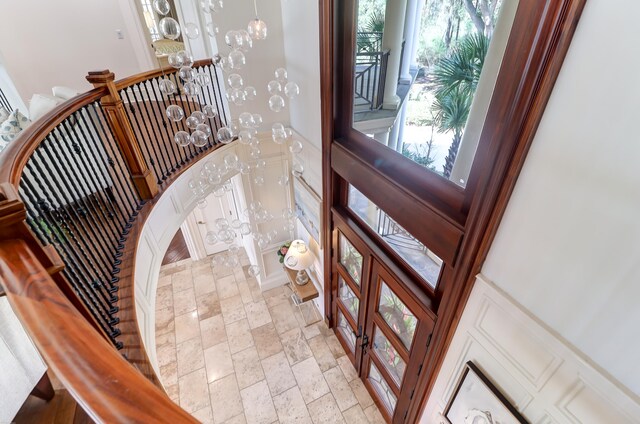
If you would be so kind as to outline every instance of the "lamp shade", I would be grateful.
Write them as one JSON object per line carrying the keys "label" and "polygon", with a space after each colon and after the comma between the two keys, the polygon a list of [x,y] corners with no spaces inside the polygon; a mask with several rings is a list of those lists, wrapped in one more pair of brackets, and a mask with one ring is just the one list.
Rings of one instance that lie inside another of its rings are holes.
{"label": "lamp shade", "polygon": [[302,240],[294,240],[291,244],[284,259],[284,263],[287,268],[298,271],[307,269],[314,263],[314,257],[313,255]]}

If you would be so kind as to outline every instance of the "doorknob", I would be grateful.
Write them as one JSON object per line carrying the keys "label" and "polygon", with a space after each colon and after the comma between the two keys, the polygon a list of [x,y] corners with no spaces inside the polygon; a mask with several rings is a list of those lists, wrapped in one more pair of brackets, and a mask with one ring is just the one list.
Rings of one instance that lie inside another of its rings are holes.
{"label": "doorknob", "polygon": [[199,220],[198,219],[197,224],[201,224],[202,225],[206,224],[206,222],[201,220]]}
{"label": "doorknob", "polygon": [[361,347],[363,350],[364,351],[367,347],[369,343],[369,339],[367,335],[365,335],[367,334],[363,335],[363,344],[362,342]]}

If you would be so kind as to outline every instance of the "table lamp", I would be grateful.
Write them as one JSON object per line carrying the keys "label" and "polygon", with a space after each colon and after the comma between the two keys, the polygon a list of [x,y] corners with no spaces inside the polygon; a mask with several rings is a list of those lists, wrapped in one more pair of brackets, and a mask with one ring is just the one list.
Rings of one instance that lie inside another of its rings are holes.
{"label": "table lamp", "polygon": [[304,285],[308,283],[309,279],[305,270],[312,265],[314,261],[314,257],[302,240],[294,240],[291,244],[284,259],[284,263],[287,268],[298,271],[295,282],[299,285]]}

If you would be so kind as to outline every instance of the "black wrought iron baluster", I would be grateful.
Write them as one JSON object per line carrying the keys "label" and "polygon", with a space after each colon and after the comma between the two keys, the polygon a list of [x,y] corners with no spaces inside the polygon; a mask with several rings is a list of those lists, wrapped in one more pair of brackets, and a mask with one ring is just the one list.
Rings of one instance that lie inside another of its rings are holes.
{"label": "black wrought iron baluster", "polygon": [[[156,144],[158,144],[161,151],[165,152],[167,158],[169,162],[168,166],[171,174],[175,173],[178,160],[175,152],[173,149],[173,142],[172,138],[167,139],[163,136],[162,127],[164,123],[164,115],[163,111],[159,110],[159,103],[157,97],[152,103],[150,93],[147,85],[150,81],[145,81],[140,84],[144,89],[148,99],[149,99],[148,104],[150,110],[153,117],[153,123],[154,133],[157,133],[156,140]],[[169,145],[166,145],[168,141]]]}
{"label": "black wrought iron baluster", "polygon": [[124,209],[126,206],[124,196],[120,189],[116,186],[119,181],[116,175],[112,175],[108,171],[109,167],[113,167],[113,158],[109,157],[109,153],[106,150],[106,145],[109,144],[109,140],[105,138],[101,138],[97,129],[94,124],[91,128],[84,115],[89,112],[87,109],[83,109],[75,114],[79,121],[82,125],[79,124],[81,131],[91,143],[97,152],[102,151],[103,154],[97,154],[103,166],[97,166],[101,172],[102,178],[106,181],[110,181],[113,185],[104,190],[110,203],[112,212],[119,217],[121,226],[123,230],[129,231],[133,222],[129,220],[130,217],[126,214]]}
{"label": "black wrought iron baluster", "polygon": [[217,102],[216,106],[218,110],[219,116],[221,117],[221,124],[228,127],[229,123],[226,110],[224,106],[224,98],[221,87],[224,85],[224,82],[221,83],[218,78],[218,69],[215,65],[210,65],[209,70],[211,76],[211,67],[215,75],[215,79],[212,75],[212,80],[215,81],[215,87],[217,87],[219,102]]}
{"label": "black wrought iron baluster", "polygon": [[[212,98],[210,89],[213,83],[213,79],[208,85],[204,86],[200,86],[202,95],[203,103],[205,104],[212,105],[215,103]],[[208,137],[207,142],[205,149],[211,148],[215,143],[215,138],[214,133],[215,125],[212,125],[211,119],[207,117],[208,126],[211,128],[211,135]],[[206,66],[201,68],[201,72],[206,74]]]}
{"label": "black wrought iron baluster", "polygon": [[[188,98],[186,105],[182,93],[183,88],[180,88],[180,80],[176,72],[170,76],[172,76],[175,84],[178,89],[173,95],[174,104],[179,102],[185,114],[185,118],[190,115],[191,111],[190,107],[188,107]],[[196,156],[196,152],[193,145],[189,144],[189,145],[184,147],[184,150],[189,153],[189,158],[192,159]],[[184,119],[181,123],[183,127],[183,131],[190,132],[189,128],[185,126],[186,124]],[[186,96],[186,94],[183,95]]]}
{"label": "black wrought iron baluster", "polygon": [[[134,130],[141,146],[146,151],[147,159],[153,170],[154,170],[158,185],[162,184],[163,181],[162,178],[163,175],[159,168],[159,164],[157,164],[157,159],[154,158],[151,153],[151,150],[145,141],[141,128],[142,128],[138,119],[138,114],[136,113],[134,104],[131,101],[129,94],[131,87],[125,89],[120,91],[120,95],[124,94],[127,99],[129,111],[128,116],[134,115],[133,116],[136,124],[136,128]],[[129,119],[132,124],[133,122]]]}
{"label": "black wrought iron baluster", "polygon": [[[65,148],[53,132],[41,143],[41,148],[34,152],[34,157],[41,153],[46,154],[47,158],[42,160],[44,166],[51,175],[51,180],[62,187],[61,193],[69,193],[69,196],[76,197],[69,200],[69,204],[73,213],[77,215],[81,224],[85,221],[79,218],[85,218],[89,220],[85,233],[92,236],[87,238],[90,243],[96,242],[105,257],[101,257],[105,269],[111,268],[109,281],[116,283],[115,275],[120,271],[108,260],[113,254],[113,244],[108,241],[113,238],[106,233],[103,225],[94,215],[89,212],[95,207],[87,203],[86,196],[77,183],[79,178],[72,166],[63,169],[61,164],[72,164],[72,162],[65,153]],[[50,171],[49,162],[54,167],[56,172]],[[76,209],[77,205],[81,208]]]}
{"label": "black wrought iron baluster", "polygon": [[140,194],[133,183],[127,166],[123,158],[123,154],[110,127],[103,124],[107,122],[101,103],[97,102],[93,104],[93,110],[101,115],[96,119],[98,126],[104,136],[103,139],[108,146],[114,158],[114,169],[116,168],[120,171],[116,173],[124,192],[127,193],[127,198],[132,209],[130,213],[130,220],[137,215],[143,204]]}
{"label": "black wrought iron baluster", "polygon": [[160,92],[158,85],[159,78],[156,78],[151,85],[156,97],[162,100],[162,105],[163,111],[162,115],[163,121],[163,126],[167,134],[168,139],[173,148],[177,153],[179,160],[176,164],[176,168],[181,168],[186,162],[186,157],[187,157],[183,148],[175,143],[174,136],[178,130],[178,125],[168,118],[167,118],[165,112],[168,106],[166,99],[165,101],[164,93]]}
{"label": "black wrought iron baluster", "polygon": [[149,138],[147,142],[151,144],[155,152],[159,152],[158,158],[162,161],[161,164],[163,168],[163,175],[162,179],[165,180],[175,169],[172,170],[172,165],[166,154],[165,150],[159,144],[159,138],[156,133],[152,118],[149,112],[148,103],[149,99],[145,101],[140,82],[135,85],[140,96],[140,100],[138,104],[139,111],[144,108],[143,119],[144,119],[146,113],[146,121],[145,125]]}
{"label": "black wrought iron baluster", "polygon": [[[60,215],[58,211],[52,207],[52,201],[47,192],[47,188],[31,167],[29,162],[25,165],[29,171],[40,191],[44,194],[45,198],[41,198],[27,175],[23,175],[22,181],[35,197],[35,202],[40,212],[48,218],[47,223],[51,229],[51,233],[56,241],[57,250],[64,252],[67,258],[65,265],[79,269],[84,275],[84,281],[80,280],[81,283],[90,282],[93,289],[103,287],[95,284],[100,281],[98,272],[79,242],[74,232],[69,225],[69,222],[77,232],[77,228],[72,220],[67,221],[64,214]],[[113,310],[114,305],[103,291],[99,290],[93,290],[96,302],[95,306],[102,305],[105,321],[108,323],[118,309]],[[69,243],[68,239],[62,237],[59,230],[60,225],[65,232],[65,236],[70,238],[73,243]],[[93,268],[93,272],[88,268],[87,263]]]}
{"label": "black wrought iron baluster", "polygon": [[128,233],[128,229],[120,222],[115,219],[116,217],[110,202],[106,201],[103,195],[105,186],[108,182],[106,178],[101,182],[99,176],[103,175],[95,151],[89,147],[86,134],[82,133],[82,129],[78,119],[78,114],[75,113],[71,115],[76,120],[76,125],[71,125],[67,119],[61,124],[66,130],[67,134],[72,137],[72,145],[77,159],[76,163],[80,164],[89,177],[85,179],[86,185],[90,192],[89,196],[94,199],[94,203],[98,205],[98,209],[110,229],[116,237],[121,236]]}

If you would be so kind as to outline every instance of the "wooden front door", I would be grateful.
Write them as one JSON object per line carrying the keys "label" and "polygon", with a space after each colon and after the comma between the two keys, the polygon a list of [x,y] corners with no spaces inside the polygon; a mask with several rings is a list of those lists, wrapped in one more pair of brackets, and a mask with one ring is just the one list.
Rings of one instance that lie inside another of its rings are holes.
{"label": "wooden front door", "polygon": [[334,262],[334,286],[336,291],[332,305],[336,319],[336,334],[383,415],[389,422],[400,423],[405,422],[406,414],[414,399],[414,390],[423,367],[436,317],[425,305],[419,292],[419,286],[395,267],[383,255],[368,248],[368,243],[351,228],[340,220],[336,220],[334,239],[338,247]]}

